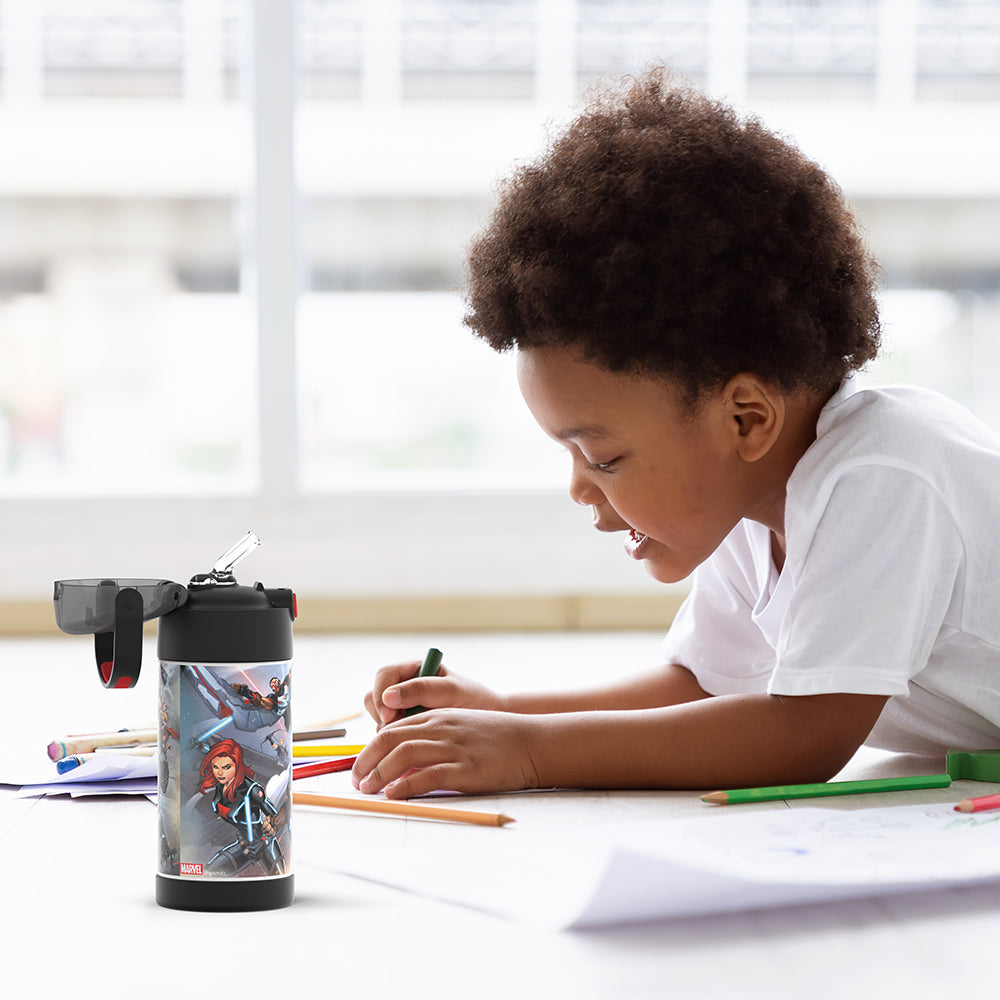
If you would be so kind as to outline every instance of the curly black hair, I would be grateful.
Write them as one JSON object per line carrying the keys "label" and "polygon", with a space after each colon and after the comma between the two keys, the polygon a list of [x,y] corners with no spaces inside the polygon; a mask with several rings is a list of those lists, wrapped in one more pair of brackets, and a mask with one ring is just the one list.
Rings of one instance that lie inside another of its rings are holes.
{"label": "curly black hair", "polygon": [[614,372],[672,377],[693,401],[739,372],[751,372],[786,391],[829,391],[879,352],[880,327],[875,296],[877,270],[839,187],[790,142],[686,85],[661,66],[638,77],[610,81],[595,90],[577,118],[552,138],[539,160],[520,166],[500,188],[498,202],[484,230],[472,241],[467,262],[466,325],[498,351],[553,344],[573,347],[579,356]]}

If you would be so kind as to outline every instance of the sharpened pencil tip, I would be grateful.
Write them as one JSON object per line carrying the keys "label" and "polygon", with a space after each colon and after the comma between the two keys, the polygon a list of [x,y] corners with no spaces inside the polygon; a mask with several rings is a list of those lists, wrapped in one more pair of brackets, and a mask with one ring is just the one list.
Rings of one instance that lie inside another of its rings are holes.
{"label": "sharpened pencil tip", "polygon": [[701,800],[708,803],[717,804],[726,804],[728,801],[728,794],[723,791],[717,791],[700,796]]}
{"label": "sharpened pencil tip", "polygon": [[499,814],[497,818],[497,826],[503,826],[515,822],[514,818],[501,814]]}

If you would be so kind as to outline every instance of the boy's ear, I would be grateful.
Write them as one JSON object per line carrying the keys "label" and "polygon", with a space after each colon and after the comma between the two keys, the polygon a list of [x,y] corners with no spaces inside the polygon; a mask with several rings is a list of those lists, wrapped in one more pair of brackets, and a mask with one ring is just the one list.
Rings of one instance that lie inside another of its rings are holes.
{"label": "boy's ear", "polygon": [[753,374],[740,374],[732,378],[726,385],[723,396],[738,453],[744,461],[755,462],[764,457],[778,439],[784,425],[786,412],[785,395]]}

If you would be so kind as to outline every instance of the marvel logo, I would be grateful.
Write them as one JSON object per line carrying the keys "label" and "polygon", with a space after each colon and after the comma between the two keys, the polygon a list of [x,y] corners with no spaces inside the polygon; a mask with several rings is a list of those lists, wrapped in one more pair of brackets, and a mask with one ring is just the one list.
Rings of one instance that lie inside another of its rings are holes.
{"label": "marvel logo", "polygon": [[203,867],[201,863],[182,863],[180,865],[180,875],[203,875]]}

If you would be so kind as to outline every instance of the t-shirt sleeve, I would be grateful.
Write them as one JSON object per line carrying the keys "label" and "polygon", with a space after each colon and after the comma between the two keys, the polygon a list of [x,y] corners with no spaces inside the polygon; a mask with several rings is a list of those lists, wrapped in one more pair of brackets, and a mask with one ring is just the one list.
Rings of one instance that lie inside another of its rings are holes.
{"label": "t-shirt sleeve", "polygon": [[703,689],[713,695],[740,693],[764,692],[774,665],[774,652],[751,618],[756,597],[753,560],[744,526],[740,523],[711,557],[694,572],[690,592],[678,611],[662,646],[665,661],[682,665],[692,672]]}
{"label": "t-shirt sleeve", "polygon": [[786,567],[795,577],[795,587],[781,625],[776,651],[777,662],[767,690],[773,694],[804,695],[838,692],[892,695],[907,695],[909,680],[925,666],[935,642],[944,637],[943,625],[953,601],[962,599],[959,584],[964,556],[962,537],[943,498],[914,471],[882,465],[849,468],[837,477],[816,520],[807,552],[796,554],[796,563]]}

